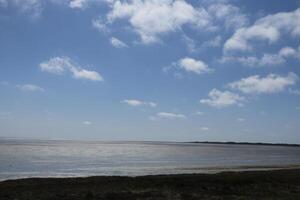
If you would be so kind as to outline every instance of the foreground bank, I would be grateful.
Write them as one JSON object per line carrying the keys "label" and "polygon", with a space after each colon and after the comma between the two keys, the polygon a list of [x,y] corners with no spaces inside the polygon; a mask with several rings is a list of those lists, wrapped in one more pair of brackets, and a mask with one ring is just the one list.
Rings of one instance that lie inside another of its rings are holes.
{"label": "foreground bank", "polygon": [[78,178],[37,178],[14,180],[0,182],[0,200],[10,200],[14,199],[23,200],[33,200],[37,199],[42,200],[52,200],[56,199],[73,200],[85,200],[94,199],[100,200],[105,199],[118,200],[151,199],[155,200],[166,199],[174,200],[179,199],[271,199],[300,199],[300,169],[288,169],[284,170],[262,171],[234,172],[225,172],[217,174],[198,174],[176,175],[147,176],[139,177],[100,177]]}

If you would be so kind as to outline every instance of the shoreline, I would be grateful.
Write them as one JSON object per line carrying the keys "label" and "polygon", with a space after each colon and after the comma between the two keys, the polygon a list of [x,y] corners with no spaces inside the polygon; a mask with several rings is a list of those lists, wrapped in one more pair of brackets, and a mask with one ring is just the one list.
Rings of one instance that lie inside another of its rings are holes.
{"label": "shoreline", "polygon": [[225,198],[232,199],[296,199],[300,197],[300,168],[296,169],[287,169],[229,172],[222,172],[214,174],[202,174],[204,173],[187,174],[155,175],[131,177],[125,176],[95,176],[83,178],[78,177],[74,178],[34,178],[10,180],[0,182],[0,199],[6,200],[19,199],[17,200],[33,199],[42,199],[46,200],[55,199],[96,199],[122,199],[126,200],[141,199],[153,199],[157,200],[162,199],[221,199]]}
{"label": "shoreline", "polygon": [[208,167],[197,167],[183,168],[179,168],[165,169],[165,172],[161,173],[152,172],[143,174],[131,174],[133,175],[127,174],[117,174],[115,175],[105,174],[96,175],[98,174],[81,175],[69,174],[61,175],[55,174],[57,175],[42,175],[20,176],[17,178],[0,179],[0,183],[7,181],[14,181],[30,179],[44,179],[51,178],[49,179],[55,178],[53,179],[59,178],[57,179],[79,178],[102,177],[130,177],[135,178],[135,177],[158,176],[180,175],[201,174],[205,174],[212,175],[221,173],[234,172],[249,172],[263,171],[286,170],[300,170],[300,164],[295,164],[291,165],[266,165],[258,166],[253,165],[246,166],[248,165],[242,166],[230,166],[220,167],[216,166]]}

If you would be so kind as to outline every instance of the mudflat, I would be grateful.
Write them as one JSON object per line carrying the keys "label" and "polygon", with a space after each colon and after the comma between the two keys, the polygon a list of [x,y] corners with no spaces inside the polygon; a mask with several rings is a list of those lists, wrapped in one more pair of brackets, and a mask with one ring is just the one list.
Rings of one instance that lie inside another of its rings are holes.
{"label": "mudflat", "polygon": [[284,169],[282,170],[276,170],[237,172],[224,172],[216,174],[192,174],[170,175],[161,175],[133,177],[105,176],[81,178],[35,178],[11,180],[0,182],[0,200],[52,200],[56,199],[73,200],[139,200],[158,200],[162,199],[175,200],[185,199],[189,200],[200,199],[279,199],[300,199],[300,169]]}

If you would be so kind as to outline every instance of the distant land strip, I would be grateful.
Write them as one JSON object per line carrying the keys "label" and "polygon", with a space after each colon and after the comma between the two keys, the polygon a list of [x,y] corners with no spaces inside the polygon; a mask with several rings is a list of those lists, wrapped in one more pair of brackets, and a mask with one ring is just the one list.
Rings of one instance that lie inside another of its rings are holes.
{"label": "distant land strip", "polygon": [[239,145],[255,145],[272,146],[285,146],[296,147],[300,147],[300,144],[296,144],[280,143],[266,143],[256,142],[258,143],[250,142],[231,142],[233,141],[225,142],[218,142],[202,141],[194,141],[190,142],[186,142],[188,143],[192,143],[209,144],[222,144]]}

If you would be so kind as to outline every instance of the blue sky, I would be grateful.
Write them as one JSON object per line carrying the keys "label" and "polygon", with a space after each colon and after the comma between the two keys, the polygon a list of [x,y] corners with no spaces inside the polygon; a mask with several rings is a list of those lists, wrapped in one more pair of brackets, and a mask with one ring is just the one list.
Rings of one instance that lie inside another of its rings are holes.
{"label": "blue sky", "polygon": [[65,139],[85,139],[116,140],[225,141],[275,142],[300,143],[300,67],[300,2],[276,0],[270,1],[209,0],[193,1],[151,0],[147,1],[137,0],[120,1],[108,0],[0,0],[0,136],[7,137]]}

